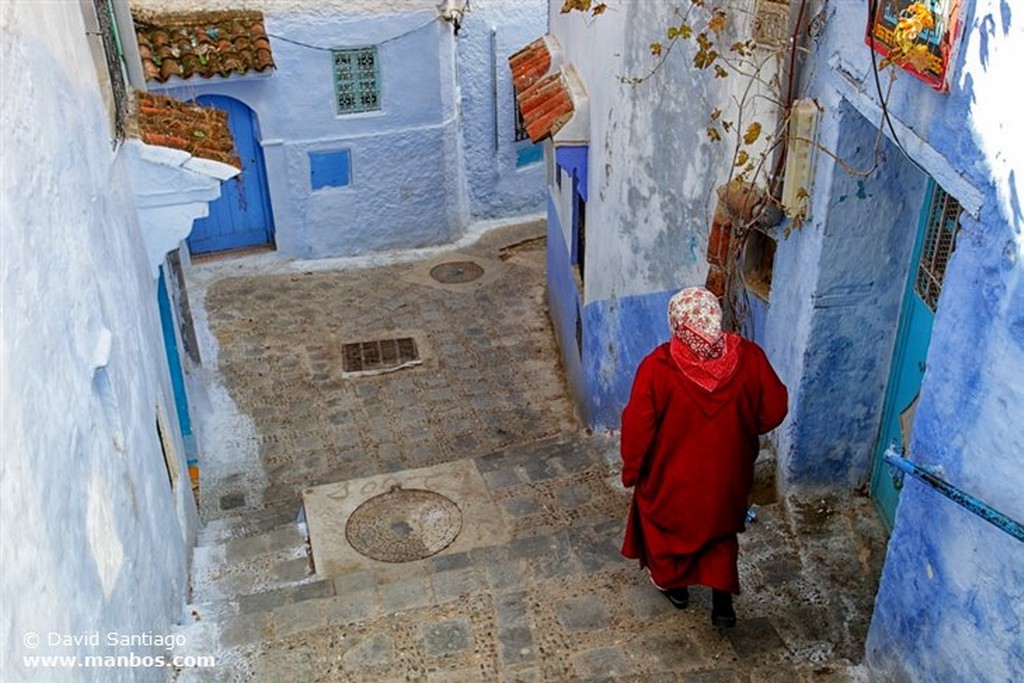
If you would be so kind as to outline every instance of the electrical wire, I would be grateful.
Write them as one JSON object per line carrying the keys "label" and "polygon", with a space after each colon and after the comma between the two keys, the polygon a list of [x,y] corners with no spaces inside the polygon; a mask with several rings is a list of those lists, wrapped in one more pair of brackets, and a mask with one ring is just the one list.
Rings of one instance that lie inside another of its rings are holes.
{"label": "electrical wire", "polygon": [[887,98],[883,95],[880,81],[873,27],[878,8],[878,0],[869,0],[868,5],[869,14],[868,21],[870,42],[869,47],[871,55],[873,77],[884,121],[890,132],[894,142],[908,160],[912,162],[917,168],[930,177],[928,171],[918,163],[903,145],[897,134],[890,118],[887,103]]}
{"label": "electrical wire", "polygon": [[[273,34],[268,32],[268,37],[285,42],[310,49],[331,52],[340,49],[337,47],[326,47],[315,45]],[[429,21],[404,32],[373,44],[377,46],[386,44],[407,36],[433,24],[439,17],[435,17]]]}

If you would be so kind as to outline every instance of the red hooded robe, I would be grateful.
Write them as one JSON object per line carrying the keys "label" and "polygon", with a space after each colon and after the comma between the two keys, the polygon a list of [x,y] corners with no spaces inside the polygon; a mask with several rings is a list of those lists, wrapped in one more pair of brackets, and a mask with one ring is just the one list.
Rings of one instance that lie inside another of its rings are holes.
{"label": "red hooded robe", "polygon": [[629,401],[623,412],[621,447],[623,485],[634,488],[622,553],[648,567],[656,584],[663,590],[697,584],[739,594],[737,533],[743,531],[753,477],[753,466],[759,451],[759,436],[779,425],[787,414],[787,390],[756,343],[736,337],[738,358],[734,373],[709,392],[682,373],[670,354],[670,343],[662,344],[644,359],[638,368]]}

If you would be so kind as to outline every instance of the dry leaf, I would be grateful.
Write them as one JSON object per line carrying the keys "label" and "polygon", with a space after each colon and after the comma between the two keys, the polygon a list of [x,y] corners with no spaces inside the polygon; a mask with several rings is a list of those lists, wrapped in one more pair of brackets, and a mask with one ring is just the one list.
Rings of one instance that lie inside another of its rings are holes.
{"label": "dry leaf", "polygon": [[751,123],[743,137],[744,142],[749,145],[754,143],[759,137],[763,128],[759,122]]}
{"label": "dry leaf", "polygon": [[725,12],[717,8],[708,22],[708,28],[716,34],[720,33],[725,27],[727,23],[727,18]]}

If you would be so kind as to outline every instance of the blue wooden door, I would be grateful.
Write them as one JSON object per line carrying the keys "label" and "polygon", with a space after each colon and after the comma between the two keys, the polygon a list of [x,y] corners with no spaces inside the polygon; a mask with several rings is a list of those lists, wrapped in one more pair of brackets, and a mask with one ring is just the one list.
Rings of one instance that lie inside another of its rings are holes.
{"label": "blue wooden door", "polygon": [[958,203],[933,182],[929,183],[918,226],[917,236],[905,289],[896,342],[889,375],[878,441],[876,445],[871,484],[872,496],[887,527],[891,530],[899,497],[899,491],[881,455],[894,443],[898,451],[906,453],[921,383],[926,370],[926,361],[936,309],[946,264],[954,248],[960,208]]}
{"label": "blue wooden door", "polygon": [[232,98],[221,96],[199,96],[197,103],[227,111],[229,124],[242,165],[241,174],[223,183],[220,197],[209,205],[209,216],[196,220],[188,240],[191,254],[198,254],[273,244],[273,225],[262,150],[258,143],[258,128],[254,113],[246,104]]}

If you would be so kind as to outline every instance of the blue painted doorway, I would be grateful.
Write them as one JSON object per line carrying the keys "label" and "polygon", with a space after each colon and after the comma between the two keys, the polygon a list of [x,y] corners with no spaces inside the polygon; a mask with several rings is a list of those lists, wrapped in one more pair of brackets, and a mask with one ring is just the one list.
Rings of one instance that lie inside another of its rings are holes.
{"label": "blue painted doorway", "polygon": [[197,463],[196,444],[192,427],[183,367],[176,334],[175,320],[165,274],[165,268],[162,264],[159,268],[158,289],[158,306],[165,349],[178,422],[190,469]]}
{"label": "blue painted doorway", "polygon": [[905,290],[896,341],[887,386],[879,435],[875,450],[871,486],[872,496],[887,528],[891,530],[899,498],[899,491],[882,456],[889,447],[894,444],[898,450],[907,456],[915,411],[923,377],[927,369],[926,360],[943,277],[948,260],[954,249],[960,211],[959,203],[931,180],[927,188],[918,226],[916,240]]}
{"label": "blue painted doorway", "polygon": [[190,253],[199,254],[273,244],[273,222],[262,149],[258,141],[258,122],[254,112],[243,102],[226,96],[206,95],[196,98],[197,103],[227,112],[229,125],[242,165],[241,174],[223,183],[220,197],[209,205],[208,217],[196,220],[188,240]]}

